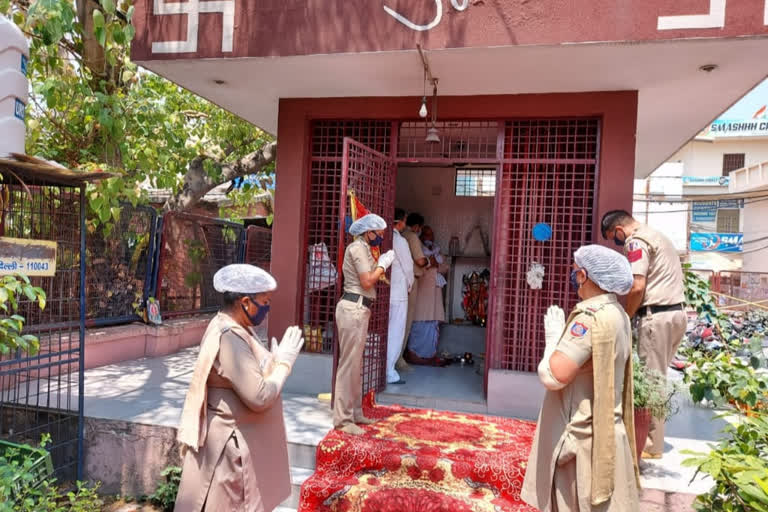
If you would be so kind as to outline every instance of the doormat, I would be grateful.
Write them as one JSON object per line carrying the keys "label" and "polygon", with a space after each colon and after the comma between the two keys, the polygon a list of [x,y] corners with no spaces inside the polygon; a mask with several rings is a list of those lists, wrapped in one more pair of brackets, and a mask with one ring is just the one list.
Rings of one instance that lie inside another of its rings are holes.
{"label": "doormat", "polygon": [[371,392],[363,400],[364,415],[379,421],[372,425],[363,425],[365,435],[357,436],[333,430],[318,444],[316,471],[302,486],[298,512],[536,512],[534,508],[523,503],[520,496],[528,456],[537,424],[533,422],[497,417],[390,406],[377,405]]}

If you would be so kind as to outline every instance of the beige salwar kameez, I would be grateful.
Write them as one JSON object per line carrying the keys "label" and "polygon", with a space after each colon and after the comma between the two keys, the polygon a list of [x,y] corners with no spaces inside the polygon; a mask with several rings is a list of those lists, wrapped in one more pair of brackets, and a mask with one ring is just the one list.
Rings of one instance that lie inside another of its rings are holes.
{"label": "beige salwar kameez", "polygon": [[226,314],[220,313],[212,322],[205,336],[220,336],[219,349],[206,383],[205,419],[202,424],[204,441],[197,451],[187,450],[183,460],[182,477],[175,507],[175,512],[224,512],[270,512],[290,495],[290,478],[286,439],[280,391],[274,383],[264,380],[271,370],[272,354],[254,339],[246,340],[248,333]]}
{"label": "beige salwar kameez", "polygon": [[432,321],[445,322],[445,309],[443,301],[442,288],[437,286],[437,280],[438,268],[434,267],[426,268],[424,273],[419,280],[419,286],[414,308],[413,319],[414,322],[427,321]]}
{"label": "beige salwar kameez", "polygon": [[[521,496],[524,501],[544,512],[585,512],[590,511],[613,512],[637,512],[639,508],[635,463],[633,454],[634,424],[625,427],[626,410],[623,403],[627,389],[631,389],[631,351],[631,340],[629,319],[613,294],[605,294],[579,303],[570,317],[556,350],[563,353],[580,366],[580,371],[570,384],[558,391],[547,391],[541,411],[531,453],[526,468],[526,473]],[[606,450],[595,445],[596,411],[596,392],[603,396],[610,388],[613,407],[612,441],[616,446]],[[605,390],[595,390],[596,373],[606,371],[593,366],[593,346],[594,338],[616,340],[609,350],[613,354],[612,385],[608,384]],[[608,474],[608,482],[594,482],[597,464],[612,468],[612,474]]]}

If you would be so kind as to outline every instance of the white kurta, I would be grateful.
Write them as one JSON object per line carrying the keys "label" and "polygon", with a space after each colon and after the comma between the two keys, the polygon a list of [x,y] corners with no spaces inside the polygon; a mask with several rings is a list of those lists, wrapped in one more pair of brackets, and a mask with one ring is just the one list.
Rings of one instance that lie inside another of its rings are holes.
{"label": "white kurta", "polygon": [[395,365],[401,353],[402,345],[404,341],[408,307],[408,295],[415,278],[413,272],[413,261],[407,240],[395,229],[393,237],[393,248],[395,252],[395,259],[392,265],[391,276],[390,302],[387,355],[387,383],[396,382],[401,378],[395,369]]}
{"label": "white kurta", "polygon": [[414,276],[413,261],[407,240],[396,230],[394,230],[393,239],[393,249],[395,253],[395,258],[392,264],[391,276],[390,303],[398,301],[407,301],[409,291],[414,281]]}

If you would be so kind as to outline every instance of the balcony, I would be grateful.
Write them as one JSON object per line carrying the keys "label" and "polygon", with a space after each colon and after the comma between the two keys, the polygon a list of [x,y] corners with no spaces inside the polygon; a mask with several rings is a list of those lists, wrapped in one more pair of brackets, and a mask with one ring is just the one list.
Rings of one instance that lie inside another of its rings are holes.
{"label": "balcony", "polygon": [[733,171],[730,174],[729,193],[735,193],[751,192],[762,190],[768,190],[768,161],[738,169]]}

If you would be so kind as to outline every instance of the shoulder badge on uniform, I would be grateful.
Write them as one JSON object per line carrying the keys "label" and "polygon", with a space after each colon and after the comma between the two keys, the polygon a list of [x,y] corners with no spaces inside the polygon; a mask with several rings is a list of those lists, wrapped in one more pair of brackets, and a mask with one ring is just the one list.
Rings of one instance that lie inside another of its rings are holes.
{"label": "shoulder badge on uniform", "polygon": [[572,336],[577,337],[581,337],[585,336],[588,331],[588,327],[582,323],[578,322],[574,322],[574,323],[571,327],[570,332]]}
{"label": "shoulder badge on uniform", "polygon": [[642,257],[642,249],[639,243],[635,241],[631,241],[628,245],[627,250],[627,257],[629,262],[633,263],[640,260]]}

